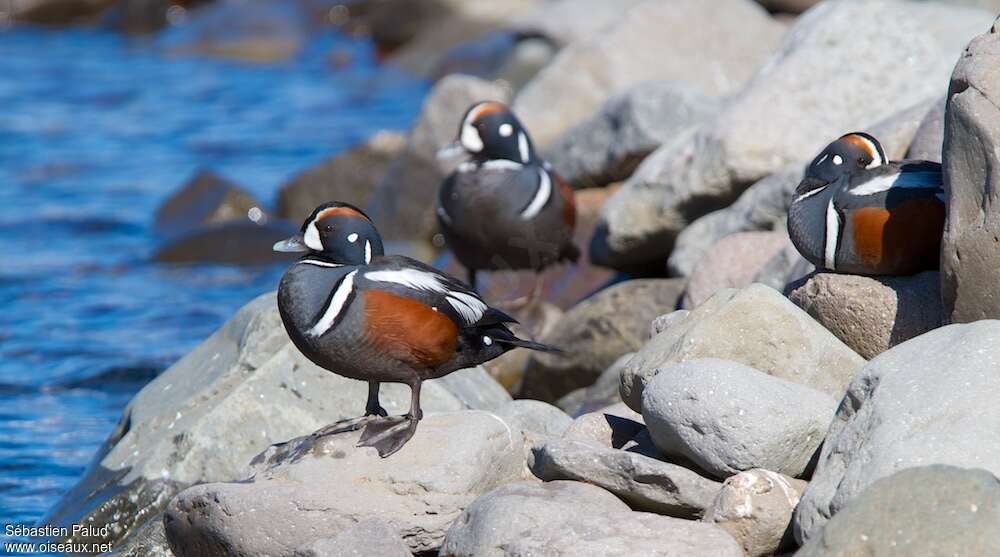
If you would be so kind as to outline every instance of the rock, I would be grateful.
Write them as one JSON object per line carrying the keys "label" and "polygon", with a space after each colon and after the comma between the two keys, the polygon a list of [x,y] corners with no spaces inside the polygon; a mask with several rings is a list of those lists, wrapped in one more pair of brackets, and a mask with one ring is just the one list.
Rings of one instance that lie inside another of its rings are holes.
{"label": "rock", "polygon": [[764,469],[755,469],[739,473],[726,479],[721,490],[707,511],[703,520],[720,526],[732,535],[742,546],[748,557],[760,557],[774,555],[794,547],[794,541],[789,528],[792,513],[806,486],[806,482]]}
{"label": "rock", "polygon": [[640,348],[647,338],[649,322],[658,315],[674,309],[684,283],[676,279],[637,279],[616,284],[599,292],[570,309],[548,335],[542,337],[541,342],[558,347],[565,352],[554,354],[533,353],[526,369],[521,393],[524,397],[552,401],[577,388],[589,386],[619,357]]}
{"label": "rock", "polygon": [[124,540],[111,552],[104,554],[110,557],[175,557],[170,549],[165,536],[162,513],[151,518]]}
{"label": "rock", "polygon": [[[261,296],[243,308],[218,331],[143,388],[128,404],[118,425],[79,482],[59,502],[43,521],[55,525],[81,524],[110,527],[109,537],[98,540],[116,542],[162,510],[175,493],[192,484],[240,479],[245,463],[269,445],[308,433],[324,425],[362,413],[368,386],[322,370],[304,358],[291,344],[281,324],[273,292]],[[480,368],[460,371],[424,384],[421,399],[425,412],[447,412],[470,408],[495,409],[511,398]],[[381,403],[391,413],[402,413],[409,407],[409,390],[403,385],[386,384],[382,386]]]}
{"label": "rock", "polygon": [[155,214],[153,228],[156,233],[168,237],[175,237],[192,232],[203,226],[238,221],[249,220],[248,216],[255,209],[263,214],[262,205],[247,191],[238,185],[209,171],[201,170],[161,204]]}
{"label": "rock", "polygon": [[[380,458],[374,448],[356,448],[361,431],[333,434],[319,432],[271,447],[252,461],[243,482],[199,484],[180,493],[168,506],[164,520],[168,542],[178,557],[216,554],[279,555],[341,532],[362,519],[377,517],[390,523],[412,552],[437,550],[448,527],[474,498],[496,487],[519,478],[523,462],[521,439],[501,420],[488,412],[467,411],[428,416],[422,420],[413,438],[389,459]],[[224,554],[211,548],[226,548]]]}
{"label": "rock", "polygon": [[572,391],[559,399],[555,404],[572,416],[578,416],[616,404],[621,403],[621,399],[619,387],[621,370],[635,353],[629,352],[620,357],[600,375],[592,385]]}
{"label": "rock", "polygon": [[987,11],[941,5],[875,0],[867,2],[824,2],[797,19],[780,50],[718,116],[691,137],[681,137],[650,155],[606,206],[591,248],[594,261],[621,269],[658,265],[669,253],[677,234],[696,218],[730,204],[746,187],[792,163],[808,161],[831,140],[850,130],[859,129],[942,94],[940,88],[962,46],[993,19]]}
{"label": "rock", "polygon": [[0,13],[0,21],[9,21],[48,25],[67,25],[93,22],[99,15],[113,4],[116,0],[16,0],[5,5]]}
{"label": "rock", "polygon": [[603,0],[550,0],[538,3],[530,12],[519,16],[509,23],[507,27],[520,32],[531,32],[540,33],[551,38],[560,45],[567,45],[594,37],[605,28],[621,20],[630,9],[647,0],[623,0],[613,3],[609,3]]}
{"label": "rock", "polygon": [[875,482],[842,511],[829,521],[820,534],[811,539],[796,555],[802,557],[821,557],[837,555],[879,555],[889,557],[929,557],[939,555],[992,555],[1000,553],[1000,543],[995,535],[996,524],[1000,521],[1000,486],[996,477],[987,471],[936,465],[905,469]]}
{"label": "rock", "polygon": [[940,298],[940,283],[938,271],[928,271],[913,276],[895,277],[873,277],[819,272],[802,282],[790,293],[789,298],[865,359],[870,359],[894,346],[942,325],[943,311]]}
{"label": "rock", "polygon": [[593,445],[617,449],[621,448],[631,441],[645,428],[642,416],[621,403],[617,403],[601,410],[581,415],[575,419],[563,435],[563,439],[584,441]]}
{"label": "rock", "polygon": [[694,268],[711,246],[726,237],[740,232],[765,231],[783,228],[792,194],[803,177],[804,164],[793,163],[752,185],[730,206],[710,213],[695,220],[677,236],[676,244],[668,260],[668,271],[675,276],[690,276]]}
{"label": "rock", "polygon": [[277,215],[295,222],[301,222],[319,205],[331,200],[344,201],[362,208],[369,203],[372,191],[385,175],[390,161],[401,153],[405,144],[405,137],[395,132],[384,131],[378,133],[365,142],[303,171],[281,186],[277,199]]}
{"label": "rock", "polygon": [[445,53],[436,63],[431,73],[432,79],[440,79],[450,74],[470,75],[481,78],[502,80],[515,90],[519,89],[553,59],[559,48],[552,39],[541,33],[529,31],[521,32],[506,30],[500,30],[483,34],[458,44]]}
{"label": "rock", "polygon": [[741,232],[727,236],[714,244],[694,267],[681,300],[681,307],[689,309],[695,308],[720,290],[731,288],[742,288],[750,285],[757,274],[771,259],[791,243],[786,230],[771,231]]}
{"label": "rock", "polygon": [[534,446],[530,467],[535,476],[545,481],[562,480],[576,480],[599,486],[618,496],[633,509],[689,519],[701,517],[722,487],[718,482],[705,478],[683,467],[624,450],[598,447],[583,441],[559,439],[545,441]]}
{"label": "rock", "polygon": [[942,244],[941,269],[942,292],[946,322],[969,322],[1000,317],[1000,297],[996,293],[994,277],[1000,258],[996,248],[1000,234],[1000,220],[994,207],[998,203],[1000,155],[1000,74],[994,61],[1000,53],[1000,24],[994,24],[991,32],[975,38],[969,45],[956,66],[949,87],[946,112],[943,153],[946,199],[948,212]]}
{"label": "rock", "polygon": [[[602,30],[564,48],[555,59],[521,90],[515,101],[514,109],[530,131],[535,144],[543,150],[551,145],[561,133],[595,113],[605,101],[639,83],[652,80],[678,80],[694,86],[711,95],[724,95],[738,90],[777,45],[783,32],[783,28],[757,6],[746,0],[728,0],[710,5],[694,0],[681,0],[674,2],[645,2],[624,10],[620,18]],[[564,95],[567,90],[573,91],[574,95]]]}
{"label": "rock", "polygon": [[712,525],[633,511],[611,494],[597,487],[579,482],[555,481],[546,483],[520,482],[503,486],[479,498],[463,512],[448,531],[441,554],[456,557],[497,557],[507,555],[601,555],[618,556],[635,555],[666,556],[711,555],[720,557],[741,556],[742,552],[734,540],[722,530]]}
{"label": "rock", "polygon": [[454,141],[463,115],[473,103],[485,100],[508,101],[510,93],[500,85],[469,76],[452,75],[440,80],[427,96],[404,150],[389,166],[386,174],[373,191],[368,213],[379,226],[380,232],[385,239],[410,241],[417,240],[429,241],[437,229],[434,211],[438,187],[451,169],[442,167],[435,156],[439,149]]}
{"label": "rock", "polygon": [[153,256],[154,261],[164,263],[218,263],[241,264],[270,264],[278,262],[295,260],[295,254],[274,252],[272,246],[277,242],[284,239],[297,232],[298,228],[290,222],[279,220],[272,220],[262,217],[260,221],[255,222],[248,219],[205,226],[184,235],[171,239],[157,248]]}
{"label": "rock", "polygon": [[751,280],[755,283],[763,284],[788,295],[788,286],[815,271],[815,266],[804,258],[793,245],[787,245],[767,262]]}
{"label": "rock", "polygon": [[942,150],[944,134],[944,127],[946,99],[937,99],[930,111],[926,114],[913,138],[906,154],[906,158],[922,160],[929,160],[938,162],[942,161]]}
{"label": "rock", "polygon": [[782,12],[792,14],[799,14],[807,10],[819,2],[819,0],[757,0],[757,2],[770,11],[775,12]]}
{"label": "rock", "polygon": [[622,400],[634,410],[641,411],[642,390],[655,374],[673,364],[700,358],[720,358],[740,363],[773,376],[810,387],[837,399],[842,396],[847,385],[864,364],[864,360],[819,324],[775,290],[756,284],[740,290],[722,291],[651,339],[623,369],[621,377]]}
{"label": "rock", "polygon": [[561,135],[549,152],[548,160],[562,177],[575,188],[596,187],[627,179],[644,158],[676,135],[706,120],[719,109],[719,101],[684,83],[671,81],[650,81],[637,85],[607,100],[597,113]]}
{"label": "rock", "polygon": [[716,359],[692,360],[664,368],[647,386],[642,397],[642,414],[655,445],[665,456],[679,455],[689,459],[714,476],[722,478],[753,468],[763,468],[791,476],[800,476],[807,472],[828,428],[839,400],[808,387],[769,375],[735,362]]}
{"label": "rock", "polygon": [[294,553],[294,557],[363,557],[371,555],[390,557],[411,557],[412,553],[400,538],[395,528],[389,523],[380,518],[365,519],[353,526],[348,527],[335,537],[317,540],[298,549]]}
{"label": "rock", "polygon": [[1000,472],[1000,447],[993,432],[1000,426],[1000,407],[993,403],[993,395],[1000,387],[1000,376],[995,374],[1000,321],[985,320],[963,325],[952,325],[931,331],[897,346],[873,359],[852,382],[827,435],[815,473],[796,510],[793,522],[797,541],[809,541],[818,536],[825,523],[876,481],[907,467],[942,464]]}
{"label": "rock", "polygon": [[511,426],[525,431],[548,436],[561,437],[574,421],[567,414],[555,406],[537,400],[523,399],[521,400],[513,400],[497,408],[495,413]]}
{"label": "rock", "polygon": [[928,116],[933,112],[936,105],[942,101],[938,94],[934,94],[911,106],[903,109],[866,128],[868,132],[877,138],[882,145],[887,157],[891,160],[899,160],[905,157],[920,127]]}

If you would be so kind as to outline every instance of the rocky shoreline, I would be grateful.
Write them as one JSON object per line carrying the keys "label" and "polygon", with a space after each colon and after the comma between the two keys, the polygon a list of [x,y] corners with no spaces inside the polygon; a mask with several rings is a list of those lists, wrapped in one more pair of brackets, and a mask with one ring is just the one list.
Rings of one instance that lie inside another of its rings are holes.
{"label": "rocky shoreline", "polygon": [[[72,541],[114,542],[116,555],[678,555],[987,555],[1000,553],[996,539],[1000,414],[988,400],[1000,382],[996,357],[1000,311],[993,287],[997,259],[996,170],[1000,165],[999,2],[670,0],[609,3],[596,0],[418,2],[409,26],[401,26],[392,1],[353,3],[340,24],[367,33],[392,63],[436,80],[410,133],[384,133],[301,174],[284,186],[274,213],[217,176],[202,174],[171,200],[156,220],[172,243],[159,252],[165,261],[217,259],[234,236],[265,246],[306,208],[335,197],[367,207],[394,250],[430,260],[442,250],[433,215],[433,193],[450,170],[433,155],[453,137],[464,108],[484,98],[507,102],[524,122],[544,155],[573,187],[582,218],[576,241],[590,253],[577,264],[547,271],[543,310],[521,317],[527,334],[566,350],[565,356],[510,353],[482,368],[463,370],[424,385],[425,419],[411,442],[387,460],[356,444],[359,432],[323,434],[327,425],[361,414],[366,386],[315,367],[292,346],[278,318],[274,293],[262,295],[136,395],[80,482],[47,516],[50,526],[87,525],[94,537]],[[891,159],[910,157],[944,162],[948,217],[939,270],[901,277],[867,277],[816,271],[792,246],[783,223],[806,164],[829,140],[857,128],[879,137]],[[532,281],[521,272],[493,272],[484,277],[483,296],[502,302],[526,293]],[[410,395],[404,386],[384,385],[381,402],[391,414],[405,410]],[[450,271],[459,267],[445,255],[437,262]]]}

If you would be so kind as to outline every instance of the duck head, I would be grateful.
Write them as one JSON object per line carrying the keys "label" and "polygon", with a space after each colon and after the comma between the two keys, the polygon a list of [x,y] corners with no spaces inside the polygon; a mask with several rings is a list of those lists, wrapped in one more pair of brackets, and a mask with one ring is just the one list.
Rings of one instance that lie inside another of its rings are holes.
{"label": "duck head", "polygon": [[313,256],[317,256],[335,263],[347,265],[364,265],[370,263],[373,257],[384,255],[384,249],[380,235],[368,216],[364,212],[350,204],[339,202],[328,202],[317,207],[304,222],[299,234],[275,244],[272,249],[281,252],[300,252]]}
{"label": "duck head", "polygon": [[455,142],[438,152],[440,158],[449,158],[457,154],[464,154],[478,161],[505,159],[522,164],[526,164],[537,161],[533,145],[527,132],[517,118],[505,104],[494,101],[483,101],[475,104],[468,109],[463,117]]}

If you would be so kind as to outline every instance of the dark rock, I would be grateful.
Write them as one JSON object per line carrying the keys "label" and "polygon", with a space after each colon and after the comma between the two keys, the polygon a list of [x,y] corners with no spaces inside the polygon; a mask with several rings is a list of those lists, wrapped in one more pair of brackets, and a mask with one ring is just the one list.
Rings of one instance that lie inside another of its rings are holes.
{"label": "dark rock", "polygon": [[161,514],[148,519],[145,524],[135,531],[110,553],[105,554],[109,557],[175,557],[167,542]]}
{"label": "dark rock", "polygon": [[179,190],[166,199],[157,210],[153,226],[157,233],[171,238],[188,233],[206,225],[245,220],[253,209],[261,210],[261,204],[248,192],[236,184],[209,171],[201,170]]}
{"label": "dark rock", "polygon": [[622,448],[635,439],[645,428],[642,416],[622,403],[618,403],[600,410],[581,415],[574,420],[562,437],[568,440],[580,440],[597,446],[618,449]]}
{"label": "dark rock", "polygon": [[14,2],[8,2],[0,12],[0,20],[7,19],[18,22],[48,25],[65,25],[95,22],[99,15],[115,3],[115,0],[19,0]]}
{"label": "dark rock", "polygon": [[154,261],[165,263],[218,263],[241,264],[266,264],[281,261],[289,261],[295,259],[295,254],[273,252],[272,246],[277,242],[288,237],[298,231],[298,227],[286,221],[277,220],[258,223],[247,220],[243,222],[229,222],[202,227],[180,237],[169,240],[165,245],[159,247],[153,256]]}
{"label": "dark rock", "polygon": [[558,50],[558,45],[545,35],[537,32],[520,32],[508,30],[500,30],[484,34],[454,46],[438,60],[430,75],[434,79],[440,79],[452,73],[459,73],[487,79],[500,79],[506,82],[515,90],[519,89],[553,58]]}

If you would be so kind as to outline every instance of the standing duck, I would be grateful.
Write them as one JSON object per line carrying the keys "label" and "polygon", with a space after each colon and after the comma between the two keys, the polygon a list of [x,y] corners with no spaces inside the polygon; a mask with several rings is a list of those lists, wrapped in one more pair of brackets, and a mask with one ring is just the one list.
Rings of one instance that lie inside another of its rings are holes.
{"label": "standing duck", "polygon": [[[382,241],[373,223],[361,210],[346,203],[333,202],[318,206],[302,225],[301,234],[275,244],[275,251],[305,253],[284,275],[278,289],[278,306],[282,322],[295,346],[312,362],[341,376],[368,382],[369,388],[365,416],[336,432],[365,427],[359,446],[373,446],[383,458],[400,449],[413,435],[422,416],[420,405],[421,382],[489,361],[518,346],[541,351],[557,351],[550,347],[517,338],[505,325],[515,320],[498,310],[490,307],[473,291],[455,279],[417,261],[401,256],[384,256]],[[405,383],[412,391],[410,412],[404,416],[388,417],[378,400],[380,382]]]}
{"label": "standing duck", "polygon": [[788,214],[788,230],[793,243],[801,254],[820,269],[864,275],[908,275],[938,268],[945,213],[941,164],[919,160],[889,161],[877,139],[866,133],[855,132],[843,136],[826,147],[807,168],[804,178],[796,189]]}
{"label": "standing duck", "polygon": [[[576,213],[572,189],[536,154],[527,132],[513,113],[502,103],[489,101],[475,104],[464,114],[456,143],[440,151],[439,155],[465,154],[469,158],[447,177],[439,191],[437,210],[438,222],[446,242],[457,258],[467,268],[469,284],[475,289],[477,270],[514,269],[530,269],[539,271],[554,263],[565,260],[576,262],[580,251],[572,242]],[[533,298],[541,287],[537,282]]]}

